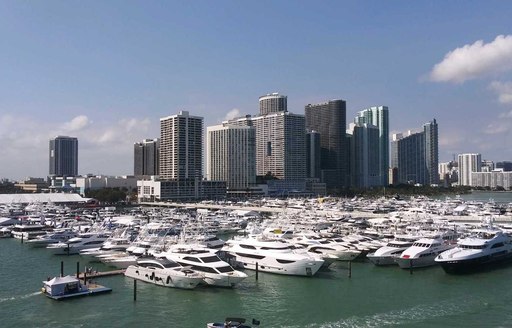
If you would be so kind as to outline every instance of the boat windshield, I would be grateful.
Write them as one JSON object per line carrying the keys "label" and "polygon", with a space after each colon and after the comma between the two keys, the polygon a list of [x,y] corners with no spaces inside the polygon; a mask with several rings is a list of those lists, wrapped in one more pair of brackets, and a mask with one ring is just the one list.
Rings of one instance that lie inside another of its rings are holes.
{"label": "boat windshield", "polygon": [[483,249],[487,246],[485,245],[460,245],[459,247],[463,249]]}
{"label": "boat windshield", "polygon": [[202,257],[201,259],[204,263],[208,263],[217,262],[221,261],[219,257],[215,255],[214,256]]}
{"label": "boat windshield", "polygon": [[225,273],[234,271],[234,270],[231,266],[227,265],[229,266],[217,267],[217,270],[221,273]]}
{"label": "boat windshield", "polygon": [[162,263],[165,268],[172,268],[180,266],[178,263],[169,261],[169,262]]}

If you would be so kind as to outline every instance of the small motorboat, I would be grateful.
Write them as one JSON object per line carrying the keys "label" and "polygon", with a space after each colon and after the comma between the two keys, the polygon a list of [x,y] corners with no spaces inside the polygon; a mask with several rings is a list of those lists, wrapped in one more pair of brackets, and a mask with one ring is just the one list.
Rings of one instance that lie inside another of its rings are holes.
{"label": "small motorboat", "polygon": [[[207,328],[250,328],[253,327],[245,324],[246,320],[246,319],[243,318],[227,317],[223,323],[207,323]],[[259,326],[260,322],[259,320],[253,319],[252,320],[252,325],[257,326]]]}

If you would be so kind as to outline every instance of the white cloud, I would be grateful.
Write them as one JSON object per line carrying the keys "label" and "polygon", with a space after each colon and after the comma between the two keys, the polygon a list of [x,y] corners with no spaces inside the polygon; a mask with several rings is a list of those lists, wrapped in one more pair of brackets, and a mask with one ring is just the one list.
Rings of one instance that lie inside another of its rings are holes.
{"label": "white cloud", "polygon": [[62,129],[67,132],[74,132],[79,131],[83,129],[88,126],[91,123],[86,115],[79,115],[71,120],[70,122],[67,122],[62,125]]}
{"label": "white cloud", "polygon": [[493,81],[489,86],[489,88],[498,94],[498,99],[500,103],[505,104],[512,104],[512,82],[505,82]]}
{"label": "white cloud", "polygon": [[230,110],[225,116],[224,120],[230,120],[241,116],[240,110],[236,108]]}
{"label": "white cloud", "polygon": [[462,83],[464,81],[507,71],[512,69],[512,35],[498,35],[493,42],[485,44],[481,39],[472,44],[468,44],[447,53],[442,61],[434,66],[430,74],[430,80],[438,82],[449,82]]}

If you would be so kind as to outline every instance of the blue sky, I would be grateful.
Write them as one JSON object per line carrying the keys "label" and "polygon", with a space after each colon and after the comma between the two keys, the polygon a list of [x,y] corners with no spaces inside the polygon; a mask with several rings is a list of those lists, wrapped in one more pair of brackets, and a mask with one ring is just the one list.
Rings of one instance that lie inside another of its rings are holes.
{"label": "blue sky", "polygon": [[59,134],[77,136],[79,140],[79,174],[131,174],[133,170],[133,142],[159,136],[159,118],[185,110],[205,118],[205,126],[217,124],[228,115],[258,113],[258,96],[271,92],[279,92],[288,96],[289,111],[303,114],[304,105],[339,98],[347,101],[347,122],[351,122],[356,112],[372,105],[388,105],[390,110],[390,129],[395,133],[417,128],[436,117],[440,131],[440,161],[448,161],[455,153],[480,152],[483,158],[494,160],[512,160],[510,143],[512,122],[512,2],[501,1],[127,1],[1,1],[0,6],[0,140],[0,177],[18,179],[28,176],[46,176],[48,172],[48,139]]}

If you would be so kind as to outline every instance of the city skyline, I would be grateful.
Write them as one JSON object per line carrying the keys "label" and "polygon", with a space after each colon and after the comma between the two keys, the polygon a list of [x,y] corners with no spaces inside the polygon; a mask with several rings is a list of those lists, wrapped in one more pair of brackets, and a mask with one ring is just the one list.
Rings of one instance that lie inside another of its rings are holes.
{"label": "city skyline", "polygon": [[74,135],[80,140],[79,173],[120,175],[132,173],[133,143],[159,136],[159,119],[185,110],[196,116],[204,117],[204,127],[212,126],[232,117],[258,113],[258,96],[276,92],[286,96],[290,113],[304,115],[304,106],[340,98],[347,101],[347,119],[366,108],[384,105],[389,107],[389,134],[414,128],[433,118],[439,122],[439,162],[453,160],[453,154],[478,153],[494,162],[512,160],[512,153],[508,143],[512,128],[512,79],[511,73],[512,43],[508,17],[512,4],[496,1],[458,3],[398,2],[390,4],[371,2],[326,2],[320,3],[286,2],[241,3],[229,1],[193,3],[97,2],[93,4],[50,2],[41,3],[4,2],[0,4],[0,34],[5,41],[0,57],[3,66],[0,81],[0,140],[5,146],[0,149],[0,178],[20,179],[29,176],[46,176],[48,142],[54,135]]}

